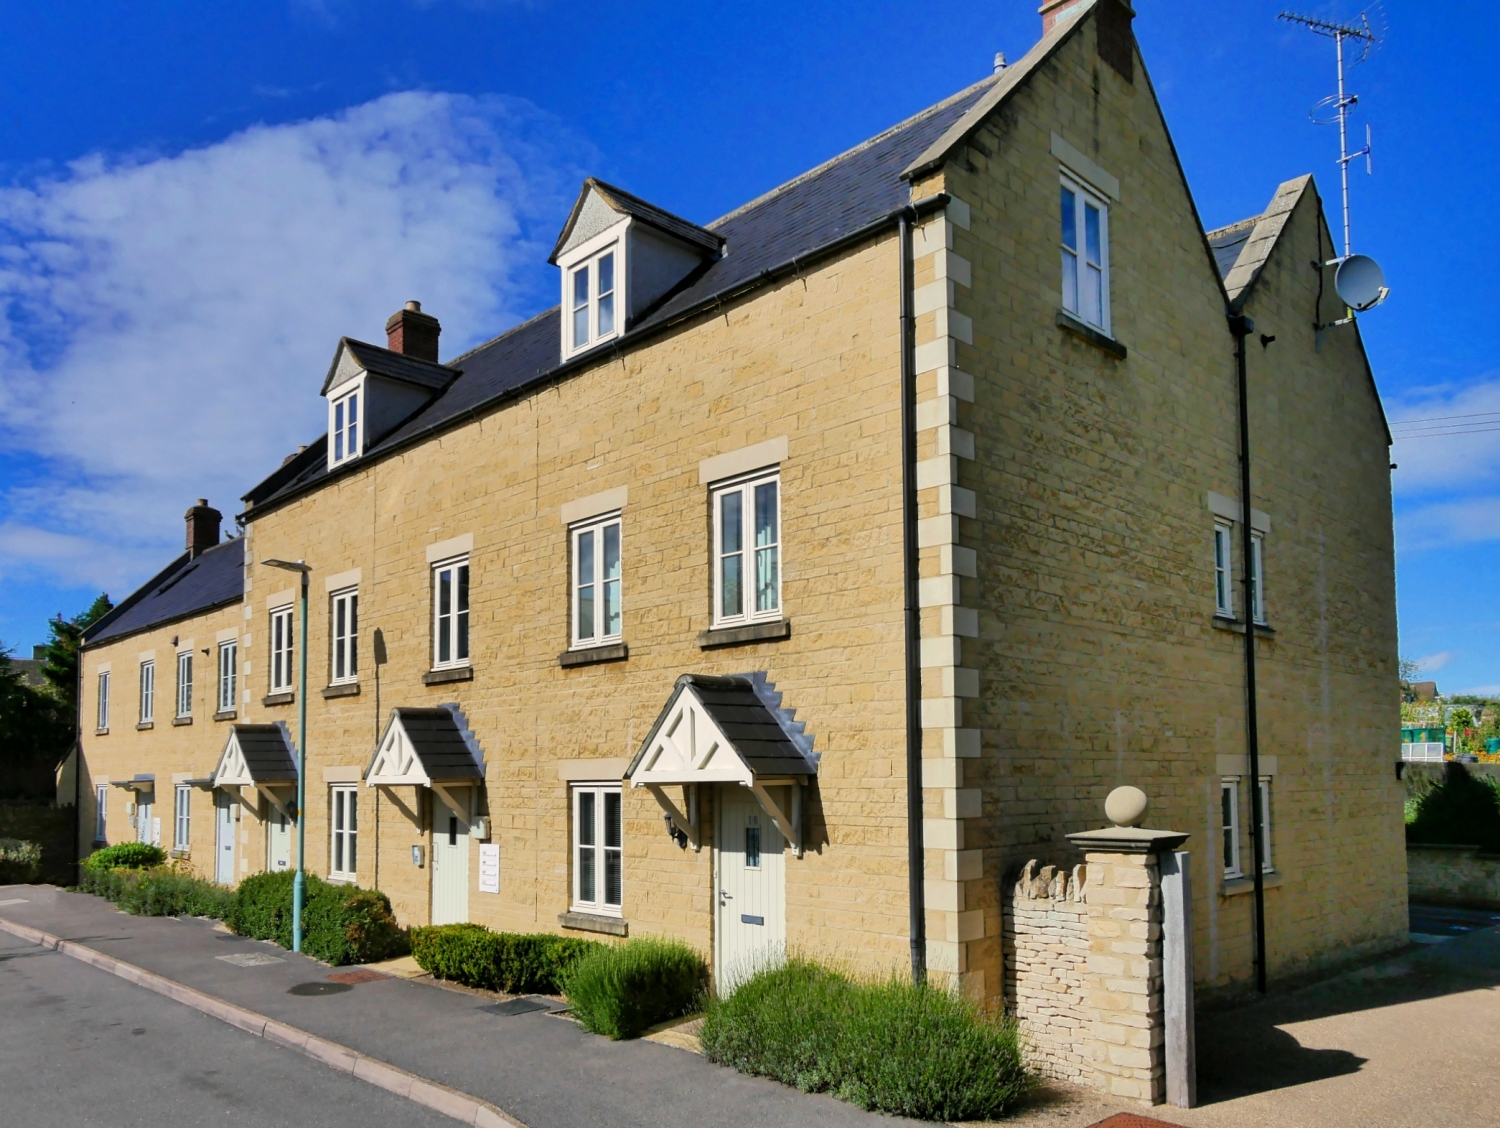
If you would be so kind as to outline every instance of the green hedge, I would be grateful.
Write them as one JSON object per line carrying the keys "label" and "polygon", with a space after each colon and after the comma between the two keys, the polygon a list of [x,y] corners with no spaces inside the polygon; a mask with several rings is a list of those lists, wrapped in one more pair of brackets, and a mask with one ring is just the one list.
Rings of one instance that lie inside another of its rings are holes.
{"label": "green hedge", "polygon": [[82,863],[85,868],[97,871],[116,869],[138,869],[162,866],[165,861],[165,854],[160,848],[146,843],[134,842],[123,842],[96,850]]}
{"label": "green hedge", "polygon": [[[303,919],[304,937],[302,947],[304,954],[334,965],[371,962],[404,954],[408,946],[407,935],[396,923],[387,895],[353,886],[332,884],[308,873]],[[241,881],[232,914],[227,918],[231,928],[239,934],[275,942],[291,949],[293,872],[256,874]]]}
{"label": "green hedge", "polygon": [[1017,1029],[1012,1019],[983,1014],[969,1001],[936,987],[916,987],[899,979],[867,984],[804,959],[792,959],[782,966],[753,975],[728,996],[709,1001],[700,1038],[705,1057],[745,1073],[766,1076],[809,1092],[825,1091],[866,1109],[935,1121],[985,1121],[1004,1116],[1034,1083],[1024,1065]]}
{"label": "green hedge", "polygon": [[143,869],[118,868],[100,869],[86,864],[80,869],[79,891],[101,896],[113,902],[126,912],[146,916],[188,915],[227,919],[235,903],[235,892],[231,889],[202,880],[179,866],[165,866]]}
{"label": "green hedge", "polygon": [[1406,837],[1409,842],[1427,844],[1473,845],[1500,852],[1500,782],[1489,776],[1471,774],[1462,763],[1450,761],[1444,765],[1443,780],[1417,790],[1406,802]]}
{"label": "green hedge", "polygon": [[561,993],[561,975],[583,955],[605,946],[598,942],[549,934],[496,933],[479,924],[454,924],[411,929],[411,951],[418,965],[436,977],[478,988],[514,994],[538,993],[551,994]]}
{"label": "green hedge", "polygon": [[0,838],[0,885],[11,884],[28,884],[36,881],[41,871],[42,849],[37,843],[7,838]]}
{"label": "green hedge", "polygon": [[700,953],[680,941],[641,937],[617,946],[600,946],[579,960],[564,974],[563,987],[573,1017],[588,1030],[614,1039],[635,1038],[653,1025],[690,1013],[699,1007],[708,987],[708,969]]}

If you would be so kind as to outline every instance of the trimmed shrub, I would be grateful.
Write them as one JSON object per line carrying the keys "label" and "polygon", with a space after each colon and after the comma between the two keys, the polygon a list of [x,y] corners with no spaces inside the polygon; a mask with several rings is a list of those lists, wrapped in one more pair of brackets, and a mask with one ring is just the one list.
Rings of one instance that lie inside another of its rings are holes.
{"label": "trimmed shrub", "polygon": [[1024,1066],[1017,1028],[1012,1019],[987,1015],[959,995],[931,986],[916,987],[904,981],[861,982],[807,960],[791,958],[785,965],[753,975],[728,997],[709,1001],[700,1038],[706,1058],[746,1073],[768,1077],[810,1092],[825,1091],[866,1109],[927,1120],[948,1121],[993,1120],[1005,1115],[1034,1083]]}
{"label": "trimmed shrub", "polygon": [[[382,893],[353,886],[332,884],[308,873],[303,918],[303,953],[333,965],[370,962],[405,954],[408,944],[406,934],[396,923],[388,898]],[[292,946],[292,900],[294,872],[256,874],[241,881],[229,925],[235,933],[275,942],[288,949]]]}
{"label": "trimmed shrub", "polygon": [[97,869],[87,866],[81,867],[79,889],[111,900],[126,912],[144,916],[189,915],[225,919],[232,911],[236,896],[234,890],[199,879],[179,864],[147,869]]}
{"label": "trimmed shrub", "polygon": [[165,860],[165,854],[160,848],[146,843],[134,842],[122,842],[96,850],[82,863],[84,867],[94,870],[125,869],[137,869],[161,866]]}
{"label": "trimmed shrub", "polygon": [[411,951],[419,966],[436,977],[473,987],[515,994],[537,993],[556,994],[561,992],[561,977],[572,964],[592,950],[605,947],[596,941],[546,934],[496,933],[481,925],[464,923],[411,929]]}
{"label": "trimmed shrub", "polygon": [[1444,776],[1441,782],[1422,789],[1408,799],[1406,811],[1406,837],[1409,842],[1427,844],[1473,845],[1500,851],[1500,782],[1490,777],[1472,774],[1460,763],[1450,761],[1444,765]]}
{"label": "trimmed shrub", "polygon": [[0,838],[0,885],[11,884],[25,884],[35,882],[40,875],[42,854],[41,847],[35,843],[16,839]]}
{"label": "trimmed shrub", "polygon": [[700,953],[680,941],[641,937],[617,946],[601,945],[578,961],[564,974],[562,986],[574,1017],[589,1031],[616,1039],[635,1038],[653,1025],[693,1012],[701,1002],[708,986],[708,969]]}

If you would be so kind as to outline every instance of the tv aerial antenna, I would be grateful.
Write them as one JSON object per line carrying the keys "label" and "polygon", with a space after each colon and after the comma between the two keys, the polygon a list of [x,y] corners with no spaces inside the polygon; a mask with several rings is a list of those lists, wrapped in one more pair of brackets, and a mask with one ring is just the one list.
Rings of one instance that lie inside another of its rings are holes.
{"label": "tv aerial antenna", "polygon": [[[1352,253],[1350,230],[1349,163],[1363,156],[1368,174],[1372,172],[1372,148],[1370,128],[1366,126],[1364,148],[1349,152],[1348,119],[1359,98],[1346,90],[1346,67],[1365,61],[1383,36],[1371,23],[1372,9],[1360,13],[1357,23],[1339,23],[1286,11],[1280,12],[1279,19],[1305,27],[1317,34],[1334,40],[1336,46],[1337,92],[1319,101],[1309,114],[1316,124],[1338,124],[1340,153],[1338,160],[1341,177],[1343,253],[1337,258],[1318,264],[1319,268],[1335,267],[1335,289],[1349,311],[1345,318],[1319,326],[1320,330],[1351,322],[1355,312],[1363,312],[1383,302],[1389,294],[1381,269],[1371,257]],[[1379,23],[1380,12],[1378,7],[1372,11]]]}

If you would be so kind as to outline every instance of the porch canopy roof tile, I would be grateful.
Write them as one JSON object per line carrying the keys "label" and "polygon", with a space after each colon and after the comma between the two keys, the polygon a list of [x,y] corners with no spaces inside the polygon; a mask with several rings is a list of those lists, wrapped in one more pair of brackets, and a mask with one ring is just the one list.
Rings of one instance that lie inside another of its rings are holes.
{"label": "porch canopy roof tile", "polygon": [[416,785],[429,787],[446,783],[472,783],[483,779],[485,772],[482,752],[459,707],[455,703],[434,707],[395,707],[366,774],[366,786]]}
{"label": "porch canopy roof tile", "polygon": [[298,775],[296,754],[285,722],[259,724],[237,723],[231,725],[226,744],[211,778],[213,787],[270,785],[295,783]]}
{"label": "porch canopy roof tile", "polygon": [[723,782],[754,786],[774,779],[803,778],[817,774],[817,757],[812,751],[812,738],[803,732],[803,724],[792,719],[792,711],[780,708],[780,697],[762,673],[727,676],[684,674],[677,679],[672,694],[624,776],[636,787]]}

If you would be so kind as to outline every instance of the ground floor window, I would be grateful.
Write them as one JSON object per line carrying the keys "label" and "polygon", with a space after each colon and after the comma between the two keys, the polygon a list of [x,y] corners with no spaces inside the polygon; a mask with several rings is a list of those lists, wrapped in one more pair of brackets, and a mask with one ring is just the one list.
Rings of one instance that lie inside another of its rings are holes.
{"label": "ground floor window", "polygon": [[191,786],[180,785],[175,788],[174,848],[182,853],[188,851],[190,842],[190,808]]}
{"label": "ground floor window", "polygon": [[1235,878],[1242,876],[1240,847],[1239,782],[1238,777],[1224,777],[1221,782],[1221,819],[1224,877]]}
{"label": "ground floor window", "polygon": [[1272,860],[1272,779],[1268,777],[1261,777],[1259,784],[1262,868],[1264,872],[1271,872],[1274,868]]}
{"label": "ground floor window", "polygon": [[101,785],[96,788],[96,812],[94,841],[103,843],[106,839],[106,824],[107,796],[108,790],[107,786]]}
{"label": "ground floor window", "polygon": [[618,784],[585,784],[573,786],[572,836],[573,840],[573,907],[578,911],[621,916],[623,876],[623,836],[621,788]]}
{"label": "ground floor window", "polygon": [[332,838],[330,860],[330,877],[353,881],[356,877],[357,867],[357,833],[358,829],[357,806],[358,786],[331,788],[332,812]]}

